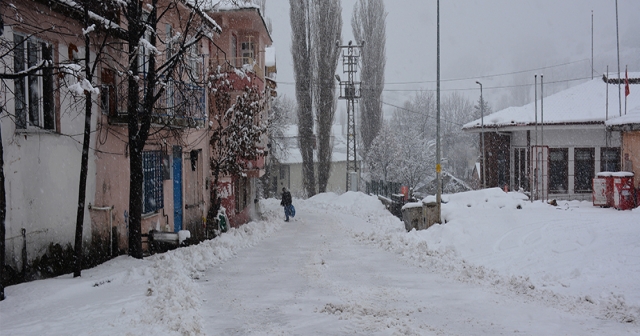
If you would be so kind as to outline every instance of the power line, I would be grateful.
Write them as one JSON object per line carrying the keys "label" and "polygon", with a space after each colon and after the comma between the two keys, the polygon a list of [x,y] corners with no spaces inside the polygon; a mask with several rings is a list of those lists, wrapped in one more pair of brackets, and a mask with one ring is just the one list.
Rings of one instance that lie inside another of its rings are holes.
{"label": "power line", "polygon": [[[383,92],[434,92],[437,90],[431,89],[383,89]],[[521,87],[525,87],[532,86],[535,84],[517,84],[513,85],[509,85],[488,87],[483,89],[503,89]],[[545,84],[556,84],[582,80],[590,79],[590,77],[580,77],[582,78],[577,78],[545,82]],[[441,91],[470,91],[477,90],[477,88],[455,88],[451,89],[441,89]]]}
{"label": "power line", "polygon": [[[586,61],[590,61],[587,59],[583,59],[579,60],[573,61],[554,65],[536,68],[524,70],[494,74],[477,76],[461,78],[441,79],[441,82],[450,82],[457,81],[474,80],[482,78],[487,78],[505,76],[518,74],[549,69],[569,65]],[[421,81],[392,82],[387,82],[382,84],[386,85],[418,84],[433,83],[437,82],[434,80],[423,80]],[[295,85],[295,82],[290,82],[278,81],[278,84],[289,85]],[[319,84],[311,83],[317,85]]]}
{"label": "power line", "polygon": [[[420,112],[419,112],[409,109],[399,106],[381,101],[382,104],[397,108],[406,112],[422,115],[426,117],[427,118],[434,118],[434,116]],[[464,126],[464,124],[462,124],[441,118],[441,122],[442,121],[459,126]]]}

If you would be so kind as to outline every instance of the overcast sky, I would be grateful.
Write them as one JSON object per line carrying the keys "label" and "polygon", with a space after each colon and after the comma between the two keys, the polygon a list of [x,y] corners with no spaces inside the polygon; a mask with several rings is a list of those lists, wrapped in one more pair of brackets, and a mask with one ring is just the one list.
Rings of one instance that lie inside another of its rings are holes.
{"label": "overcast sky", "polygon": [[[478,79],[483,85],[485,98],[494,109],[523,104],[533,98],[533,86],[512,88],[517,85],[533,84],[533,74],[545,74],[545,93],[557,91],[582,82],[591,76],[591,14],[593,9],[594,21],[594,68],[596,76],[602,76],[608,64],[611,73],[617,71],[616,46],[616,13],[614,0],[463,0],[449,1],[443,0],[440,5],[441,35],[441,74],[443,95],[456,90],[476,100],[479,96]],[[387,13],[387,60],[383,98],[386,103],[400,105],[421,89],[436,90],[436,0],[385,0]],[[289,13],[289,0],[268,0],[266,14],[273,22],[273,37],[277,52],[279,93],[294,99],[293,68],[290,51],[291,37]],[[640,70],[640,0],[619,0],[620,60],[622,71],[627,64],[630,72]],[[352,38],[351,15],[356,0],[342,0],[343,14],[343,42]],[[384,110],[393,110],[388,104]],[[584,80],[566,81],[580,78]],[[526,97],[513,98],[518,95]]]}

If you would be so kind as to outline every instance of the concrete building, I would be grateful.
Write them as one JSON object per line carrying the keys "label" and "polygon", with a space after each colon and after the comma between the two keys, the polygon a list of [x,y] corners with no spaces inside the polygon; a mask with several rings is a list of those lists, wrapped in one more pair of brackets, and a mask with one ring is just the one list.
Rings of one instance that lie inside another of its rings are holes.
{"label": "concrete building", "polygon": [[[620,114],[617,96],[617,85],[610,85],[598,78],[546,97],[538,102],[537,118],[534,102],[520,107],[511,107],[484,117],[484,126],[487,187],[507,187],[512,190],[521,189],[532,194],[535,199],[557,199],[590,200],[592,191],[592,179],[599,171],[619,171],[621,167],[621,153],[622,139],[621,132],[605,125],[606,120]],[[463,126],[464,131],[481,134],[482,130],[480,118]],[[640,95],[628,96],[627,105],[630,111],[640,106]]]}

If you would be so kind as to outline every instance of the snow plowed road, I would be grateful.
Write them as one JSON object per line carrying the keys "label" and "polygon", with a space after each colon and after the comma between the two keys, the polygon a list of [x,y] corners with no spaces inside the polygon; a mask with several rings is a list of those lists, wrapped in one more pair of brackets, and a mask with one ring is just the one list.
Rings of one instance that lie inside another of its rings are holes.
{"label": "snow plowed road", "polygon": [[491,335],[509,334],[530,335],[626,334],[633,330],[624,324],[570,313],[546,306],[541,302],[509,293],[497,293],[491,288],[455,281],[426,268],[411,265],[399,255],[365,243],[356,237],[366,236],[368,223],[362,219],[330,209],[311,208],[300,204],[296,221],[285,224],[280,231],[251,248],[240,251],[236,257],[210,270],[200,279],[203,295],[203,323],[207,334],[236,335]]}

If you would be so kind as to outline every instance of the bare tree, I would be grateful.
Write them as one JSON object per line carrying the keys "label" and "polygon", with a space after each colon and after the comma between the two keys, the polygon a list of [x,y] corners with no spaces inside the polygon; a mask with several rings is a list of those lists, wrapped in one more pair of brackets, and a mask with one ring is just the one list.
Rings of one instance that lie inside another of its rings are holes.
{"label": "bare tree", "polygon": [[[98,93],[99,89],[95,88],[93,83],[98,65],[102,62],[112,26],[110,20],[104,19],[104,24],[96,23],[91,15],[101,17],[106,13],[113,13],[117,8],[113,2],[107,1],[96,3],[90,0],[83,0],[76,3],[76,9],[82,12],[84,49],[85,54],[83,61],[84,72],[78,79],[75,91],[81,92],[84,96],[84,110],[85,118],[82,147],[76,220],[74,266],[74,277],[81,276],[83,254],[82,237],[84,221],[89,152],[91,129],[91,121],[93,105],[92,97]],[[92,41],[91,37],[96,29],[101,34]],[[95,57],[92,63],[91,54],[93,50]]]}
{"label": "bare tree", "polygon": [[314,73],[314,82],[320,84],[313,87],[313,93],[317,122],[318,152],[318,192],[325,193],[330,174],[332,154],[331,131],[335,115],[336,105],[335,89],[336,83],[334,79],[340,53],[339,45],[336,41],[341,41],[342,20],[341,15],[342,10],[339,0],[331,0],[327,1],[313,1],[312,29],[313,33]]}
{"label": "bare tree", "polygon": [[313,93],[312,89],[313,73],[313,51],[312,22],[313,0],[290,0],[290,17],[292,33],[292,45],[291,50],[293,58],[296,87],[296,97],[298,108],[297,113],[298,119],[299,144],[303,162],[303,183],[307,196],[312,196],[316,194],[315,181],[314,152],[315,138],[313,132],[314,127],[313,106]]}
{"label": "bare tree", "polygon": [[[141,217],[143,209],[143,150],[150,133],[155,106],[165,92],[168,82],[173,79],[182,79],[191,77],[190,68],[185,61],[185,55],[205,37],[211,36],[216,27],[208,23],[200,9],[200,1],[187,2],[180,0],[169,0],[163,1],[153,0],[144,7],[150,12],[143,11],[143,2],[138,0],[119,1],[127,29],[126,42],[128,46],[126,75],[127,79],[127,114],[130,179],[129,202],[129,254],[136,258],[142,258],[141,225]],[[172,55],[158,62],[157,33],[157,25],[164,17],[171,15],[178,16],[180,36],[172,41]],[[142,70],[139,64],[143,64]]]}
{"label": "bare tree", "polygon": [[352,19],[352,31],[357,42],[365,41],[362,51],[361,93],[362,97],[360,107],[361,117],[360,132],[365,152],[366,152],[383,124],[381,97],[384,86],[384,76],[386,61],[386,12],[383,0],[360,0],[355,4]]}
{"label": "bare tree", "polygon": [[467,163],[475,157],[475,146],[477,142],[474,136],[462,131],[462,125],[473,120],[473,103],[461,94],[455,92],[443,97],[441,105],[442,115],[444,120],[441,124],[441,137],[443,154],[447,161],[446,167],[449,173],[457,177],[464,177],[466,173]]}

